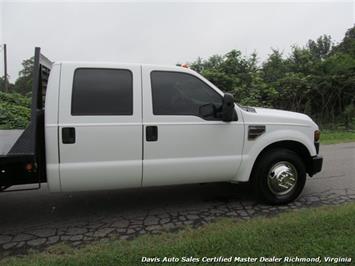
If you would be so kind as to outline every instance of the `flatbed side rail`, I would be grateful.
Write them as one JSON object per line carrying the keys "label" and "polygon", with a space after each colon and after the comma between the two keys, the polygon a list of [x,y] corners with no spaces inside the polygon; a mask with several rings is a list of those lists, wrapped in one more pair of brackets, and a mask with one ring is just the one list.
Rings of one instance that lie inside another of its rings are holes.
{"label": "flatbed side rail", "polygon": [[52,67],[52,62],[48,58],[41,54],[39,47],[35,47],[35,57],[33,79],[32,99],[31,122],[34,126],[33,138],[34,146],[34,157],[39,178],[39,182],[42,181],[46,181],[46,172],[45,149],[45,143],[44,136],[45,138],[44,127],[44,102],[46,91],[49,74]]}
{"label": "flatbed side rail", "polygon": [[9,191],[8,188],[14,185],[37,184],[39,189],[41,183],[46,181],[45,143],[44,140],[44,103],[48,78],[53,64],[48,58],[41,54],[40,48],[36,46],[35,50],[33,74],[32,91],[31,120],[28,126],[10,150],[8,154],[0,156],[0,191]]}

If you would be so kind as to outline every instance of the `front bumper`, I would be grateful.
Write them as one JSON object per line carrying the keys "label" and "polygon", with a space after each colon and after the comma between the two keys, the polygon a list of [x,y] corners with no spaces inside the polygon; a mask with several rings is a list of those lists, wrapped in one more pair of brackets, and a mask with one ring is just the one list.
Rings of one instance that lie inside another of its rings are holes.
{"label": "front bumper", "polygon": [[312,176],[317,173],[321,171],[323,162],[323,157],[322,157],[318,155],[311,158],[311,162],[309,166],[308,172],[310,176]]}
{"label": "front bumper", "polygon": [[314,142],[314,143],[316,150],[317,155],[319,153],[319,149],[320,143],[318,142]]}

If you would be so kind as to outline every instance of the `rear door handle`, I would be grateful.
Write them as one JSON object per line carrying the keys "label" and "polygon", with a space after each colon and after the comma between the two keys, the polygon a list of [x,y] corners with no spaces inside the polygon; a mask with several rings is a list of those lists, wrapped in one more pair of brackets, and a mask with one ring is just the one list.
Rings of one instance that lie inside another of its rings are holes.
{"label": "rear door handle", "polygon": [[62,129],[62,143],[65,144],[71,144],[75,143],[76,139],[75,128],[73,127],[65,127],[63,128]]}
{"label": "rear door handle", "polygon": [[157,141],[158,139],[158,130],[157,126],[147,126],[146,129],[146,141],[150,142]]}

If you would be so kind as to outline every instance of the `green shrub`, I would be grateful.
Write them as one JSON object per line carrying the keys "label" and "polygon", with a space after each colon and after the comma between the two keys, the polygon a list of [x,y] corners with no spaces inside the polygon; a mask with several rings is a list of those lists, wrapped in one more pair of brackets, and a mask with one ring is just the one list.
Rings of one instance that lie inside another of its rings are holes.
{"label": "green shrub", "polygon": [[31,103],[31,99],[23,96],[17,93],[8,93],[0,92],[0,129],[5,129],[26,128],[30,120],[30,115],[31,111],[30,107]]}
{"label": "green shrub", "polygon": [[31,107],[31,99],[28,97],[26,97],[18,93],[8,93],[0,92],[0,103],[5,102],[17,105],[23,106],[29,108]]}

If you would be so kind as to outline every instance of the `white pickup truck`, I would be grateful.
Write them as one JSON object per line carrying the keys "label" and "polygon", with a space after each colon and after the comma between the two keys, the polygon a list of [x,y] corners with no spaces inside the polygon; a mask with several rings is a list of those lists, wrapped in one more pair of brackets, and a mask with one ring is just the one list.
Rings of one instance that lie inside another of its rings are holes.
{"label": "white pickup truck", "polygon": [[297,198],[304,187],[307,173],[310,177],[322,169],[322,157],[318,156],[320,134],[317,125],[306,115],[292,112],[260,108],[244,107],[234,103],[233,95],[223,92],[199,74],[188,68],[147,65],[86,62],[51,62],[40,53],[40,49],[36,47],[33,81],[31,123],[7,154],[0,157],[0,191],[13,191],[15,185],[38,184],[47,182],[50,190],[56,192],[113,189],[213,182],[251,182],[260,198],[272,204],[285,204]]}

